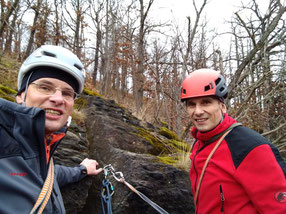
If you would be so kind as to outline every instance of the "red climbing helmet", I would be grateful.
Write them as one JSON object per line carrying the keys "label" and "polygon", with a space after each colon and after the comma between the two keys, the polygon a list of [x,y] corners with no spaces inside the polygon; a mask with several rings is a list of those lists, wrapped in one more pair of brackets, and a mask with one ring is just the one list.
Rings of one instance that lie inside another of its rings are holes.
{"label": "red climbing helmet", "polygon": [[226,84],[224,77],[218,72],[214,70],[210,69],[198,69],[188,75],[185,79],[182,84],[181,97],[181,101],[183,101],[188,98],[192,98],[196,97],[207,96],[213,95],[217,97],[222,101],[227,97],[228,90]]}

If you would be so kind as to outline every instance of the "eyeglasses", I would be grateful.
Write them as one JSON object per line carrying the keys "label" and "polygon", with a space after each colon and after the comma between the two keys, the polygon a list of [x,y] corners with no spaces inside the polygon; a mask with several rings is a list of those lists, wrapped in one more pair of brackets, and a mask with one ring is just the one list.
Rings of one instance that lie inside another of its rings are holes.
{"label": "eyeglasses", "polygon": [[48,84],[44,83],[33,83],[35,82],[31,83],[31,84],[35,85],[35,89],[40,93],[46,95],[51,95],[55,94],[57,90],[61,91],[63,98],[67,101],[71,101],[75,100],[78,95],[77,93],[72,90],[67,89],[63,89],[55,88],[52,86]]}

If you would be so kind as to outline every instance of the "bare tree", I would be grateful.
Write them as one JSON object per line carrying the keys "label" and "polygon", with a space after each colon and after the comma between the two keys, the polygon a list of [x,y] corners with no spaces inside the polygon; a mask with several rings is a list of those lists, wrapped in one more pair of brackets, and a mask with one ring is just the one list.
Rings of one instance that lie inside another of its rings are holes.
{"label": "bare tree", "polygon": [[136,109],[136,113],[140,113],[142,105],[143,98],[144,84],[144,62],[145,62],[144,58],[145,54],[144,41],[148,27],[146,26],[146,22],[147,16],[152,5],[154,1],[155,0],[150,0],[147,4],[146,9],[143,0],[139,0],[140,4],[140,22],[138,40],[138,48],[137,52],[138,56],[138,64],[136,73],[133,74],[133,81],[134,89],[133,93],[135,101]]}
{"label": "bare tree", "polygon": [[102,41],[102,37],[101,20],[102,18],[100,17],[103,10],[104,6],[102,2],[97,2],[97,4],[93,3],[95,2],[91,0],[89,3],[90,5],[90,12],[89,14],[93,24],[91,27],[92,32],[95,31],[96,38],[96,42],[94,50],[95,50],[94,57],[94,66],[92,74],[93,80],[93,84],[96,85],[97,76],[98,74],[99,64],[100,48]]}
{"label": "bare tree", "polygon": [[[20,0],[15,0],[8,9],[6,13],[4,14],[6,15],[3,14],[4,10],[3,12],[3,7],[1,7],[2,11],[1,15],[3,16],[3,21],[1,17],[0,33],[0,38],[2,38],[5,27],[8,25],[9,21],[10,18],[14,10],[18,7],[19,1]],[[2,4],[0,5],[3,5],[3,3],[1,0]]]}
{"label": "bare tree", "polygon": [[[33,25],[31,27],[30,35],[29,39],[25,53],[24,58],[27,58],[30,54],[32,50],[32,48],[34,41],[36,31],[38,26],[37,24],[41,9],[42,5],[42,0],[37,0],[36,4],[35,5],[31,5],[31,9],[33,9],[35,14],[34,17],[33,21]],[[30,4],[32,4],[31,2]]]}
{"label": "bare tree", "polygon": [[232,112],[235,117],[254,129],[268,137],[272,141],[279,144],[285,142],[286,121],[285,112],[281,108],[277,101],[279,97],[285,97],[285,76],[281,75],[285,70],[282,64],[277,63],[285,58],[285,54],[284,37],[285,33],[284,22],[282,16],[286,13],[286,8],[281,4],[279,0],[269,0],[268,9],[265,14],[261,13],[259,5],[253,0],[249,4],[243,5],[242,10],[250,13],[248,17],[243,17],[240,12],[234,13],[236,17],[233,32],[235,42],[235,47],[236,53],[234,59],[237,63],[237,67],[230,82],[229,104],[232,108]]}
{"label": "bare tree", "polygon": [[19,8],[19,4],[15,5],[12,6],[15,7],[13,17],[10,25],[8,31],[7,39],[5,45],[5,53],[11,53],[12,51],[12,42],[15,31],[16,23],[17,19],[19,15],[18,16]]}
{"label": "bare tree", "polygon": [[82,53],[81,52],[83,46],[84,40],[83,36],[82,38],[83,33],[83,29],[85,25],[84,18],[88,9],[88,5],[89,5],[87,0],[67,0],[64,2],[65,14],[64,12],[65,25],[69,28],[66,30],[71,30],[73,38],[72,41],[67,40],[66,42],[73,51],[74,52],[80,57]]}
{"label": "bare tree", "polygon": [[183,75],[182,78],[184,78],[187,73],[187,65],[189,62],[190,61],[192,65],[194,61],[194,60],[192,57],[190,60],[189,56],[193,54],[193,44],[195,37],[196,33],[197,35],[197,30],[199,26],[202,13],[204,9],[207,4],[207,0],[204,0],[200,8],[198,10],[197,5],[197,4],[195,0],[193,0],[193,5],[195,10],[196,16],[193,28],[191,25],[191,19],[189,16],[187,17],[188,23],[188,30],[187,43],[187,47],[185,53],[183,57],[183,64],[182,71]]}

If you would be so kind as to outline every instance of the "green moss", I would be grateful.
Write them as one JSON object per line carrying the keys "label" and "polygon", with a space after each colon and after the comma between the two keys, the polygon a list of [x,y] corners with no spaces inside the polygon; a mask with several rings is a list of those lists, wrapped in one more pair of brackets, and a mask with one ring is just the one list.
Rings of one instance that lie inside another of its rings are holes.
{"label": "green moss", "polygon": [[79,98],[75,100],[74,109],[80,110],[84,108],[85,108],[87,101],[84,97],[79,97]]}
{"label": "green moss", "polygon": [[174,157],[168,156],[158,156],[157,159],[158,157],[158,162],[174,166],[175,163],[176,165],[176,159],[175,161]]}
{"label": "green moss", "polygon": [[168,123],[164,121],[159,120],[161,121],[160,122],[162,125],[163,126],[167,128],[168,127]]}
{"label": "green moss", "polygon": [[0,86],[0,91],[6,94],[11,94],[16,95],[17,93],[18,92],[8,87],[1,85]]}
{"label": "green moss", "polygon": [[15,97],[14,97],[7,95],[0,95],[0,98],[2,98],[12,102],[16,102],[16,101]]}
{"label": "green moss", "polygon": [[94,91],[90,90],[86,88],[84,88],[83,93],[90,96],[97,96],[102,97],[100,94]]}
{"label": "green moss", "polygon": [[168,144],[173,145],[173,147],[177,148],[177,150],[182,151],[189,151],[191,148],[191,146],[185,142],[179,141],[173,139],[171,140],[170,141],[169,139]]}
{"label": "green moss", "polygon": [[159,153],[166,152],[166,148],[164,144],[165,143],[161,141],[153,135],[148,131],[142,128],[138,128],[137,126],[138,136],[139,136],[143,138],[147,141],[153,146],[156,153]]}
{"label": "green moss", "polygon": [[0,97],[4,99],[8,100],[12,102],[13,102],[17,101],[15,99],[15,94],[18,93],[14,90],[8,87],[1,85],[0,86]]}
{"label": "green moss", "polygon": [[179,141],[179,137],[172,131],[165,127],[161,127],[160,130],[160,132],[159,133],[164,136],[168,138],[169,139],[173,139]]}

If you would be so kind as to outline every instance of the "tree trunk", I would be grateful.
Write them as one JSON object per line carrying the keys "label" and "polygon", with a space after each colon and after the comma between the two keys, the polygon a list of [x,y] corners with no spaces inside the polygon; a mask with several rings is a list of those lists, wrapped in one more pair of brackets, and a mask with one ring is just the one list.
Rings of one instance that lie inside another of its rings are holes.
{"label": "tree trunk", "polygon": [[25,59],[30,55],[34,41],[35,34],[37,29],[37,23],[40,12],[40,11],[42,4],[42,0],[38,0],[37,2],[37,6],[36,6],[33,8],[35,12],[35,14],[33,22],[33,27],[32,25],[31,30],[29,40],[26,51],[24,56],[24,60]]}
{"label": "tree trunk", "polygon": [[20,0],[15,0],[11,7],[8,10],[5,16],[3,21],[0,26],[0,38],[4,37],[3,36],[3,33],[5,28],[8,24],[9,23],[9,19],[11,16],[14,10],[18,7],[19,1]]}

